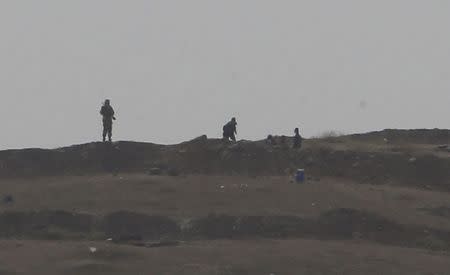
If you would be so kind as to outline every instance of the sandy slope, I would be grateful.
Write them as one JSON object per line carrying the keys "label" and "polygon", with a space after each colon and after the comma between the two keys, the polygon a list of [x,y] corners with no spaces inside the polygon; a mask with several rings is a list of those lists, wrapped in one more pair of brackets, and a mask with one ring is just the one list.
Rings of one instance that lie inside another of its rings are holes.
{"label": "sandy slope", "polygon": [[[408,249],[375,245],[365,243],[304,240],[250,240],[246,241],[229,241],[189,242],[177,247],[169,247],[152,249],[113,245],[102,242],[0,241],[0,275],[17,274],[50,275],[71,274],[99,274],[112,275],[116,274],[201,275],[268,275],[272,274],[295,275],[362,275],[396,275],[401,274],[416,275],[448,275],[450,270],[450,255],[446,254],[415,249]],[[96,247],[98,252],[90,254],[89,247]]]}
{"label": "sandy slope", "polygon": [[13,194],[15,203],[0,205],[2,211],[63,210],[73,212],[95,214],[104,214],[124,210],[152,215],[163,215],[177,218],[198,217],[214,213],[233,215],[288,215],[306,217],[313,217],[330,210],[344,208],[367,210],[402,224],[422,225],[450,230],[450,217],[433,215],[429,210],[441,207],[450,207],[450,193],[384,185],[378,186],[359,184],[340,179],[326,178],[301,185],[291,182],[289,177],[260,177],[252,178],[236,176],[191,176],[181,177],[151,176],[140,174],[125,174],[117,176],[105,175],[94,176],[41,178],[33,180],[3,180],[1,190],[2,194]]}

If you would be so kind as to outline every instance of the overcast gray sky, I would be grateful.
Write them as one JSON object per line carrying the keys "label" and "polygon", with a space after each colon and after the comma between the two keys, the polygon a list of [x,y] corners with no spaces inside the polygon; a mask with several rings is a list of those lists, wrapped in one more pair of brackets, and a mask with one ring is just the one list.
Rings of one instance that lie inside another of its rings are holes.
{"label": "overcast gray sky", "polygon": [[239,138],[252,139],[264,138],[268,134],[291,134],[296,126],[300,127],[304,136],[313,136],[329,129],[348,133],[393,128],[450,128],[450,1],[446,0],[309,0],[188,0],[120,0],[48,0],[31,1],[1,0],[0,5],[0,148],[55,147],[101,139],[101,119],[98,112],[104,99],[109,97],[117,112],[114,139],[176,143],[204,134],[213,137],[220,137],[222,125],[233,116],[237,117],[239,125]]}

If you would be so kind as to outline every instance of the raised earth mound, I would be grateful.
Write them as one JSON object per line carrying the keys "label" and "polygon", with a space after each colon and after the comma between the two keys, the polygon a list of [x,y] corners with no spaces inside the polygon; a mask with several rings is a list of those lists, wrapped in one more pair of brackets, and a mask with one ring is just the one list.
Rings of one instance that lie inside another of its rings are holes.
{"label": "raised earth mound", "polygon": [[427,188],[431,187],[450,191],[450,152],[447,147],[450,142],[450,130],[386,130],[366,134],[305,140],[302,150],[293,150],[289,139],[282,143],[282,138],[275,137],[278,142],[274,144],[264,141],[240,141],[236,143],[228,143],[218,139],[209,139],[205,136],[177,145],[159,145],[148,143],[127,142],[107,143],[92,143],[50,150],[36,149],[0,151],[0,178],[35,176],[82,175],[104,173],[125,173],[134,172],[163,173],[172,175],[189,174],[262,176],[267,175],[289,175],[299,168],[305,168],[311,177],[321,177],[325,176],[347,178],[367,183],[386,183],[412,185],[421,185]]}

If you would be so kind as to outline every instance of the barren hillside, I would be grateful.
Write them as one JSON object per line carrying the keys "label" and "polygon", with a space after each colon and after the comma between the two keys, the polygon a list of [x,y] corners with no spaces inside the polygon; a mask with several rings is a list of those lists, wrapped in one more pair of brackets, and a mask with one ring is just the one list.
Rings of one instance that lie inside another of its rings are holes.
{"label": "barren hillside", "polygon": [[289,138],[284,145],[279,137],[277,144],[273,145],[263,141],[240,141],[234,144],[203,136],[188,142],[169,146],[146,143],[127,142],[107,143],[92,143],[50,150],[35,149],[0,151],[0,178],[35,176],[84,175],[104,173],[127,173],[134,172],[145,173],[154,168],[160,169],[162,173],[218,175],[243,175],[247,176],[290,175],[298,168],[306,168],[310,177],[339,177],[369,183],[384,183],[431,186],[443,190],[450,190],[449,182],[450,178],[450,153],[448,147],[443,147],[450,143],[450,130],[387,130],[367,134],[306,140],[301,151],[290,148]]}
{"label": "barren hillside", "polygon": [[[448,130],[386,130],[367,134],[336,137],[332,136],[306,140],[301,150],[292,149],[288,138],[284,144],[281,137],[275,137],[275,145],[263,141],[241,141],[234,144],[204,137],[176,145],[160,145],[130,142],[119,142],[111,144],[93,143],[51,150],[33,149],[0,151],[0,274],[217,274],[221,275],[270,274],[450,274],[450,158]],[[307,182],[298,185],[292,178],[297,168],[306,168]]]}

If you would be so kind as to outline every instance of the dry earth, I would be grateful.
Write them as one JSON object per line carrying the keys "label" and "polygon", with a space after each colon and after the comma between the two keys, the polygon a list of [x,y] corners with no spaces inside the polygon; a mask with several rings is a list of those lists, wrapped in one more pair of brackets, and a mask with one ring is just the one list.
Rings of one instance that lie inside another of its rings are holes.
{"label": "dry earth", "polygon": [[[108,145],[95,143],[52,150],[29,149],[0,152],[0,274],[216,274],[220,275],[265,274],[425,274],[450,275],[450,153],[445,145],[450,143],[448,130],[388,130],[369,134],[306,140],[303,150],[295,151],[282,144],[268,145],[264,141],[233,144],[202,138],[172,146],[124,142]],[[292,174],[297,167],[306,168],[308,179],[304,184],[293,183]],[[90,252],[90,246],[98,250]]]}
{"label": "dry earth", "polygon": [[[125,274],[192,275],[268,275],[273,274],[296,275],[361,275],[396,275],[401,274],[416,275],[449,274],[450,266],[449,256],[440,252],[432,252],[423,250],[384,246],[352,241],[322,241],[297,239],[291,240],[199,241],[186,243],[176,247],[165,247],[154,249],[114,245],[101,242],[10,241],[0,241],[0,274],[23,274],[44,275],[77,274],[108,275]],[[99,250],[92,254],[88,247],[95,247]]]}

